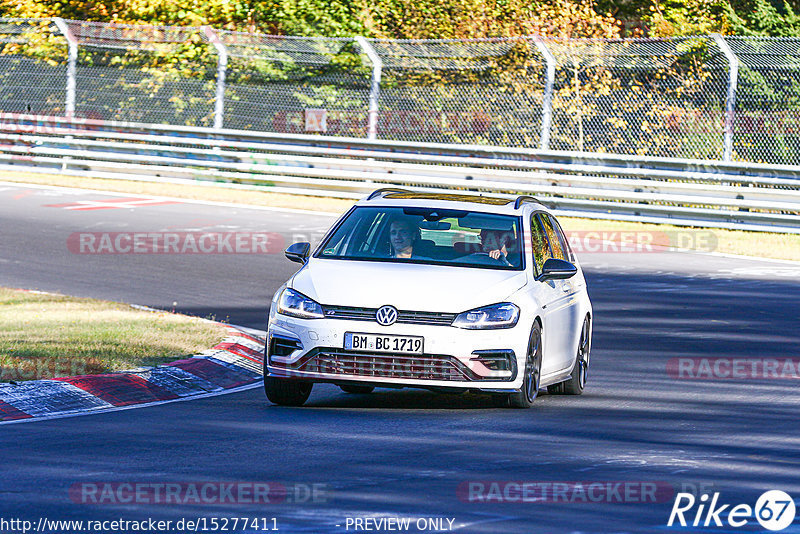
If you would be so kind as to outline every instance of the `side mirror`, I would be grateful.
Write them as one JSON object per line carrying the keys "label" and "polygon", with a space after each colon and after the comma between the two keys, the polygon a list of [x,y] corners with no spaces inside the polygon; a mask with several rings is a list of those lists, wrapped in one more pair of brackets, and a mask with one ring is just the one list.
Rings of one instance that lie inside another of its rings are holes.
{"label": "side mirror", "polygon": [[577,267],[571,263],[564,260],[553,258],[549,258],[544,262],[541,274],[537,278],[538,281],[569,279],[577,273]]}
{"label": "side mirror", "polygon": [[307,242],[300,242],[290,245],[285,251],[285,256],[291,261],[304,264],[308,261],[311,245]]}

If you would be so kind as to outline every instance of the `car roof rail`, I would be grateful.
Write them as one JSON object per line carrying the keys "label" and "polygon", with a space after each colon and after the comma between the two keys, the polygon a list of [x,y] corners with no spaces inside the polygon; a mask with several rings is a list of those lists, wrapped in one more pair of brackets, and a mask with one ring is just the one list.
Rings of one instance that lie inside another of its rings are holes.
{"label": "car roof rail", "polygon": [[384,194],[392,192],[399,193],[412,193],[409,191],[404,189],[396,188],[382,188],[374,191],[370,193],[366,200],[371,200],[378,197],[382,196]]}
{"label": "car roof rail", "polygon": [[516,198],[514,206],[514,209],[519,209],[522,204],[526,202],[533,202],[538,203],[547,207],[545,203],[535,197],[527,195],[521,195]]}

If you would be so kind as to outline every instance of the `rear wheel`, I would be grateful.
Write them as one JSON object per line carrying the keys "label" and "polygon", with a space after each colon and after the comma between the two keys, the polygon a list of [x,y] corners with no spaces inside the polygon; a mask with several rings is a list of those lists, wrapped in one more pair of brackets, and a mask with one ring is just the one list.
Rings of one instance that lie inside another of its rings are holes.
{"label": "rear wheel", "polygon": [[314,383],[264,376],[264,387],[267,398],[274,404],[286,406],[300,406],[304,404],[309,397]]}
{"label": "rear wheel", "polygon": [[587,316],[584,321],[579,342],[575,365],[570,376],[567,380],[548,387],[548,394],[555,395],[559,394],[576,395],[582,394],[585,388],[587,377],[590,355],[590,318]]}
{"label": "rear wheel", "polygon": [[507,405],[513,408],[530,408],[538,394],[541,375],[542,353],[542,332],[541,327],[537,321],[532,331],[528,347],[524,375],[523,385],[520,391],[507,396]]}
{"label": "rear wheel", "polygon": [[345,392],[351,394],[367,394],[371,393],[375,388],[371,386],[346,385],[345,385],[339,385],[340,389]]}

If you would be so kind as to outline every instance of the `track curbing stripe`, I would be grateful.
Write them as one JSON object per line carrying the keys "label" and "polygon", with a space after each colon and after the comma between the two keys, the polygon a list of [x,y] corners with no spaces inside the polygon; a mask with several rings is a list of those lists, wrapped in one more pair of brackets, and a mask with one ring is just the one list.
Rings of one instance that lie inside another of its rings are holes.
{"label": "track curbing stripe", "polygon": [[136,369],[113,373],[44,379],[17,383],[0,383],[0,423],[32,421],[64,416],[103,412],[122,408],[160,404],[178,399],[188,399],[250,386],[262,379],[264,341],[226,325],[229,335],[213,348],[190,357],[157,367]]}

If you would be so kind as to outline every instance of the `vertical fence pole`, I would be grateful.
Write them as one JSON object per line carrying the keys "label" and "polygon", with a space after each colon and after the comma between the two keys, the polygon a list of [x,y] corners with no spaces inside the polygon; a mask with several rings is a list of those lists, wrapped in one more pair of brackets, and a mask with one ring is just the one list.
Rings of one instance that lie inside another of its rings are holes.
{"label": "vertical fence pole", "polygon": [[711,34],[714,40],[726,57],[729,64],[729,75],[726,99],[726,108],[724,132],[723,161],[731,161],[732,156],[733,136],[735,112],[735,103],[738,80],[739,61],[721,34]]}
{"label": "vertical fence pole", "polygon": [[378,107],[382,68],[382,60],[368,41],[363,36],[356,36],[355,39],[372,64],[372,75],[369,101],[368,116],[367,139],[372,140],[376,139],[377,135],[378,113]]}
{"label": "vertical fence pole", "polygon": [[76,98],[76,74],[78,50],[78,42],[65,20],[57,16],[53,21],[67,41],[68,45],[68,57],[67,74],[66,95],[65,110],[67,119],[73,119],[75,114]]}
{"label": "vertical fence pole", "polygon": [[550,141],[552,122],[552,101],[556,63],[555,59],[543,41],[540,36],[534,36],[533,40],[538,50],[545,60],[546,64],[546,71],[542,107],[542,116],[540,140],[540,150],[548,150]]}
{"label": "vertical fence pole", "polygon": [[218,130],[223,128],[224,112],[225,88],[228,54],[227,49],[220,39],[216,31],[209,26],[203,26],[204,33],[209,41],[215,48],[218,56],[214,117],[214,123],[213,128]]}

